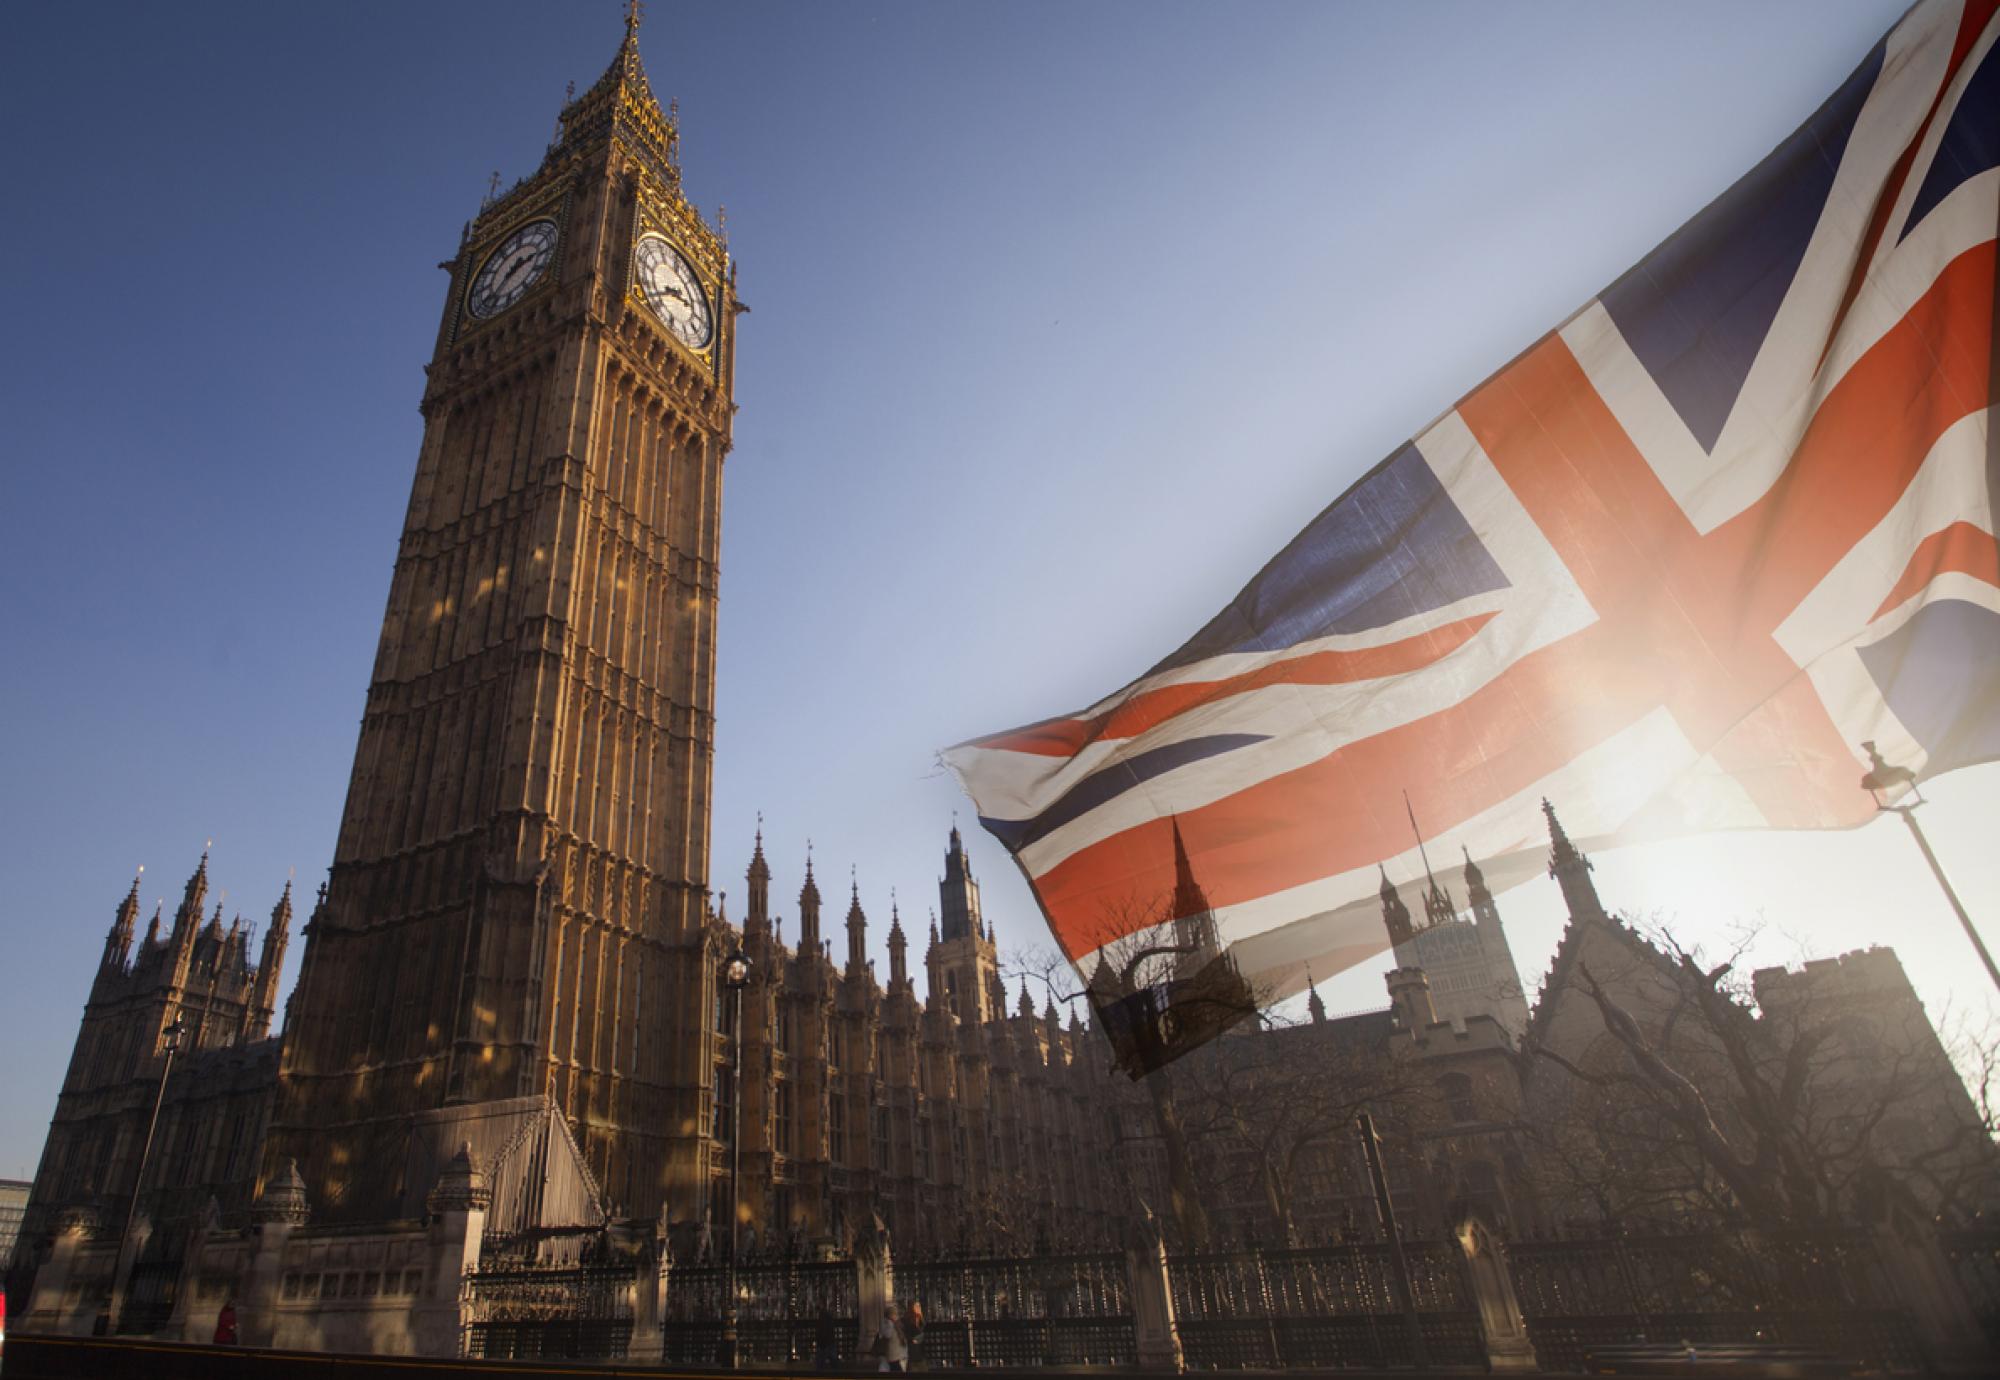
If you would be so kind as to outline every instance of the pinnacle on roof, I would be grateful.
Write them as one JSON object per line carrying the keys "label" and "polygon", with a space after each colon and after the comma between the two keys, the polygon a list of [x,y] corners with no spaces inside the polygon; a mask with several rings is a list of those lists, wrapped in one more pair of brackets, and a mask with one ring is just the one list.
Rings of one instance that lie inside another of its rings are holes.
{"label": "pinnacle on roof", "polygon": [[1550,801],[1544,797],[1542,807],[1550,832],[1551,848],[1548,875],[1558,880],[1572,917],[1578,919],[1603,919],[1607,917],[1589,874],[1595,869],[1589,858],[1578,850],[1566,833]]}
{"label": "pinnacle on roof", "polygon": [[133,930],[140,905],[140,887],[144,869],[142,864],[135,874],[130,890],[117,909],[114,927],[129,935]]}
{"label": "pinnacle on roof", "polygon": [[1451,922],[1455,917],[1455,907],[1448,892],[1436,880],[1429,862],[1424,839],[1415,817],[1413,805],[1406,790],[1404,796],[1406,809],[1417,844],[1428,884],[1423,898],[1427,925],[1433,926]]}
{"label": "pinnacle on roof", "polygon": [[1307,972],[1308,986],[1308,1010],[1314,1024],[1324,1024],[1326,1017],[1326,1012],[1324,1004],[1316,989],[1316,987],[1309,968]]}
{"label": "pinnacle on roof", "polygon": [[758,811],[756,832],[754,836],[753,855],[748,869],[750,880],[768,881],[770,877],[770,870],[763,851],[761,830],[762,816]]}
{"label": "pinnacle on roof", "polygon": [[1567,835],[1550,800],[1545,796],[1540,803],[1550,833],[1552,849],[1551,876],[1555,866],[1559,863],[1584,860]]}
{"label": "pinnacle on roof", "polygon": [[815,905],[820,901],[820,894],[815,881],[813,869],[812,846],[809,839],[807,845],[807,855],[804,881],[800,895],[800,904],[805,905],[808,899]]}
{"label": "pinnacle on roof", "polygon": [[184,907],[198,906],[205,897],[207,886],[207,871],[209,856],[209,847],[205,845],[196,870],[190,877],[184,890]]}
{"label": "pinnacle on roof", "polygon": [[1175,885],[1171,909],[1173,918],[1182,918],[1207,912],[1212,907],[1194,874],[1177,815],[1170,818],[1175,864]]}

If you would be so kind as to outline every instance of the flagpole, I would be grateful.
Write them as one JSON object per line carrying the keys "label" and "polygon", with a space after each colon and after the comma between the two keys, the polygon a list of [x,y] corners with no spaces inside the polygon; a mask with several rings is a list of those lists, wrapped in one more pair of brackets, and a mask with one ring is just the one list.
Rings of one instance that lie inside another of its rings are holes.
{"label": "flagpole", "polygon": [[[1976,929],[1968,912],[1947,877],[1915,815],[1916,806],[1926,803],[1917,789],[1913,774],[1906,768],[1890,766],[1882,759],[1873,741],[1861,744],[1870,757],[1871,769],[1862,779],[1861,785],[1874,797],[1878,810],[1900,815],[1967,937],[1983,963],[1996,990],[2000,992],[2000,970]],[[1909,784],[1915,797],[1909,804],[1891,804],[1884,796],[1898,784]]]}

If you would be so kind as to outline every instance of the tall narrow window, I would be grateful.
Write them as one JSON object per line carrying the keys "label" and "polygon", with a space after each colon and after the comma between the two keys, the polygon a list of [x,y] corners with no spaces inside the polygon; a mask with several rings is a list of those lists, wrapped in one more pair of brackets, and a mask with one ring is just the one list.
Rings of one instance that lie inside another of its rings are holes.
{"label": "tall narrow window", "polygon": [[730,1115],[733,1108],[734,1082],[732,1071],[725,1065],[717,1064],[714,1073],[714,1093],[710,1134],[712,1139],[727,1143],[731,1125]]}

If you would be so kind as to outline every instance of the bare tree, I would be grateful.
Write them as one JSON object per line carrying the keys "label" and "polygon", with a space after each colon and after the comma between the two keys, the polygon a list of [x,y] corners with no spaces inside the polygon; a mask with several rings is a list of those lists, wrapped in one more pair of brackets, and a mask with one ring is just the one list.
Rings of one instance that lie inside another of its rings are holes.
{"label": "bare tree", "polygon": [[1656,929],[1650,954],[1635,944],[1620,972],[1578,961],[1571,984],[1597,1013],[1604,1033],[1581,1053],[1538,1045],[1532,1134],[1543,1175],[1559,1195],[1592,1204],[1603,1217],[1694,1216],[1774,1228],[1826,1225],[1848,1214],[1863,1176],[1879,1172],[1923,1180],[1934,1206],[1992,1193],[1996,1164],[1990,1122],[1978,1115],[1915,998],[1864,967],[1853,982],[1827,972],[1763,975],[1747,983],[1737,965],[1751,935],[1715,964]]}
{"label": "bare tree", "polygon": [[1440,1099],[1434,1076],[1415,1060],[1399,1056],[1384,1027],[1299,1024],[1268,1013],[1258,1028],[1231,1032],[1177,1064],[1185,1111],[1185,1131],[1205,1182],[1224,1195],[1260,1198],[1271,1229],[1295,1241],[1301,1213],[1311,1198],[1300,1182],[1314,1160],[1346,1161],[1356,1152],[1355,1125],[1359,1113],[1369,1110],[1392,1138],[1403,1140]]}

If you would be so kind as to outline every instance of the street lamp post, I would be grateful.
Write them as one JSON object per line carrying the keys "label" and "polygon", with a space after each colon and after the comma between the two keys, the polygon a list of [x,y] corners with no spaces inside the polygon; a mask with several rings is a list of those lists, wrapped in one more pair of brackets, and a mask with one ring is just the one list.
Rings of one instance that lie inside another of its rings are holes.
{"label": "street lamp post", "polygon": [[[1879,811],[1895,813],[1901,816],[1965,933],[1984,965],[1996,989],[2000,989],[2000,970],[1975,928],[1967,911],[1945,874],[1915,816],[1916,806],[1926,803],[1909,768],[1887,764],[1873,741],[1862,742],[1872,767],[1861,780],[1861,786],[1871,794]],[[1909,787],[1910,797],[1907,803],[1891,803],[1891,796],[1904,786]]]}
{"label": "street lamp post", "polygon": [[140,1155],[132,1193],[129,1200],[113,1265],[113,1281],[105,1312],[99,1319],[99,1332],[114,1336],[122,1308],[122,1296],[129,1271],[121,1271],[138,1203],[171,1068],[185,1035],[185,1023],[178,1016],[161,1033],[165,1056]]}
{"label": "street lamp post", "polygon": [[726,1290],[719,1364],[732,1369],[738,1366],[737,1260],[740,1231],[740,1137],[743,1091],[741,1075],[742,999],[750,974],[750,962],[740,947],[735,947],[723,961],[719,977],[731,996],[731,1041],[730,1182],[730,1229],[726,1274]]}
{"label": "street lamp post", "polygon": [[1382,1226],[1388,1241],[1392,1271],[1405,1321],[1413,1367],[1424,1370],[1428,1365],[1427,1349],[1418,1312],[1412,1278],[1397,1222],[1380,1152],[1380,1142],[1370,1113],[1362,1111],[1357,1118],[1356,1123]]}

